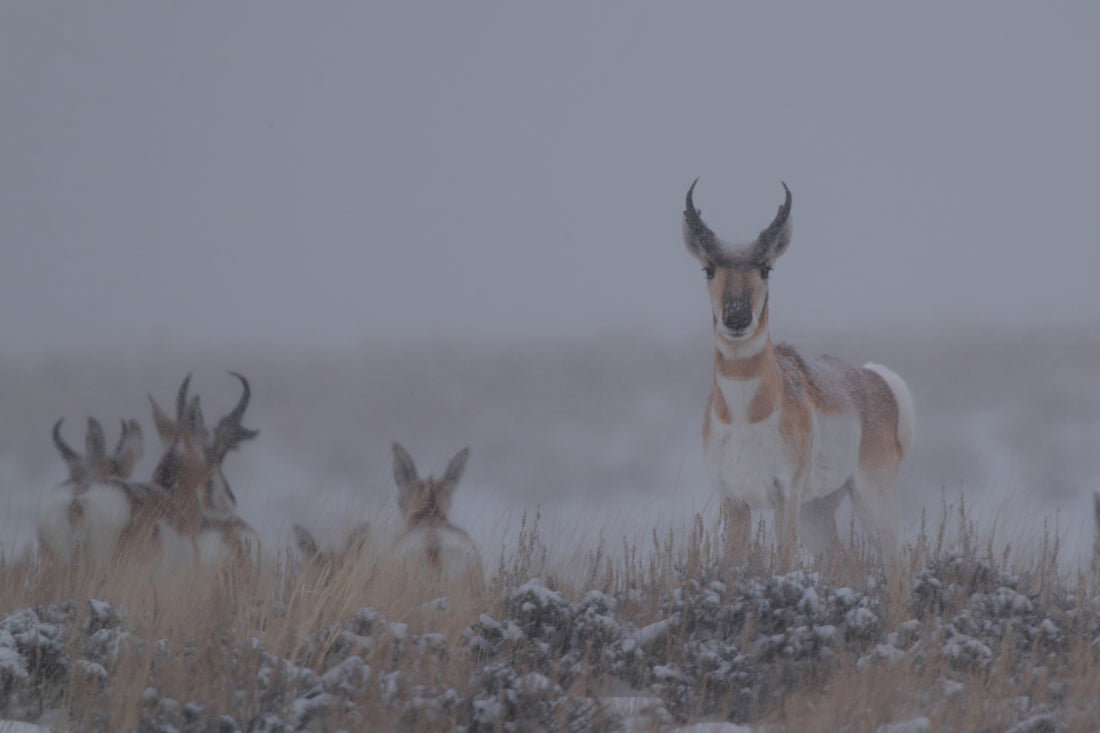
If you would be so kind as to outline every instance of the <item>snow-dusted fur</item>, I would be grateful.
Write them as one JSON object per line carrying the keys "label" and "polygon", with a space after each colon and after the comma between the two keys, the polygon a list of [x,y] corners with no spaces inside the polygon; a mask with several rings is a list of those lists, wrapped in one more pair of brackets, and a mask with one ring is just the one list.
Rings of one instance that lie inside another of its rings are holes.
{"label": "snow-dusted fur", "polygon": [[829,355],[809,360],[788,344],[772,345],[768,327],[769,273],[792,241],[791,194],[784,184],[785,199],[771,224],[750,244],[731,248],[704,223],[692,200],[694,183],[687,193],[682,232],[687,250],[703,264],[710,301],[715,343],[713,384],[703,423],[704,458],[714,485],[723,498],[731,543],[742,541],[748,533],[750,509],[774,509],[776,534],[781,556],[791,559],[797,536],[814,554],[822,554],[836,537],[835,509],[848,496],[866,535],[876,544],[889,567],[897,555],[898,499],[896,485],[897,468],[914,441],[914,403],[905,382],[892,371],[875,363],[859,369]]}
{"label": "snow-dusted fur", "polygon": [[870,362],[864,364],[864,368],[875,372],[882,377],[890,388],[898,405],[898,413],[897,438],[901,448],[902,456],[908,455],[912,447],[915,437],[915,411],[911,394],[905,381],[893,371],[884,366]]}
{"label": "snow-dusted fur", "polygon": [[250,400],[251,392],[248,382],[240,373],[229,373],[241,382],[242,393],[238,403],[211,429],[206,425],[198,394],[188,398],[190,375],[184,378],[177,395],[175,419],[171,417],[149,396],[157,431],[165,450],[154,472],[153,481],[169,493],[170,499],[155,518],[156,529],[154,533],[161,557],[157,575],[165,576],[177,570],[212,569],[227,561],[240,566],[256,566],[260,560],[260,537],[236,512],[236,499],[222,470],[222,464],[228,453],[237,449],[241,443],[255,437],[259,432],[244,427],[241,422]]}
{"label": "snow-dusted fur", "polygon": [[398,491],[398,503],[406,522],[406,530],[394,546],[393,554],[411,576],[469,588],[480,587],[484,581],[481,558],[475,545],[467,533],[449,522],[448,515],[454,491],[464,471],[469,451],[463,448],[449,463],[442,477],[437,480],[432,477],[420,478],[411,457],[400,444],[394,443],[394,476]]}
{"label": "snow-dusted fur", "polygon": [[61,419],[56,423],[53,430],[54,442],[69,470],[69,479],[51,490],[40,505],[36,520],[36,533],[40,547],[55,560],[65,564],[75,561],[92,561],[101,565],[111,560],[120,536],[131,520],[132,508],[124,483],[143,450],[142,432],[136,421],[123,422],[119,443],[113,454],[106,455],[102,425],[94,418],[89,418],[86,431],[86,449],[83,455],[77,453],[65,443],[61,436]]}

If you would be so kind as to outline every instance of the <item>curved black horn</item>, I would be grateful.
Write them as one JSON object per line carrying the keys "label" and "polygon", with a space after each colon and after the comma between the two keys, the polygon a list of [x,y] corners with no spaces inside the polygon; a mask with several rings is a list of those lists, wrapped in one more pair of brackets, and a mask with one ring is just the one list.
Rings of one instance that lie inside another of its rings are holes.
{"label": "curved black horn", "polygon": [[63,417],[54,424],[52,432],[53,441],[65,462],[70,463],[81,459],[80,455],[75,452],[63,439],[60,433],[60,429],[63,422]]}
{"label": "curved black horn", "polygon": [[240,380],[242,387],[242,394],[238,403],[228,415],[222,421],[239,424],[248,405],[250,400],[250,387],[246,378],[238,372],[230,371],[230,374]]}
{"label": "curved black horn", "polygon": [[779,206],[776,217],[769,226],[760,233],[757,240],[757,252],[768,252],[781,243],[775,241],[781,237],[787,225],[790,214],[792,202],[792,195],[785,182],[780,181],[785,193],[785,202]]}
{"label": "curved black horn", "polygon": [[695,253],[710,256],[718,254],[721,250],[720,240],[714,233],[703,221],[693,202],[693,190],[699,179],[698,176],[690,186],[686,196],[684,216],[685,228],[685,238],[687,246]]}
{"label": "curved black horn", "polygon": [[187,396],[191,374],[188,372],[180,387],[177,396],[177,413],[176,418],[178,423],[182,423],[187,405]]}
{"label": "curved black horn", "polygon": [[237,448],[241,442],[255,438],[259,432],[242,426],[241,421],[249,403],[251,394],[250,386],[246,378],[239,373],[230,370],[230,374],[240,380],[242,387],[242,394],[236,406],[225,416],[218,423],[214,430],[213,443],[208,449],[208,457],[215,463],[220,463],[228,451]]}

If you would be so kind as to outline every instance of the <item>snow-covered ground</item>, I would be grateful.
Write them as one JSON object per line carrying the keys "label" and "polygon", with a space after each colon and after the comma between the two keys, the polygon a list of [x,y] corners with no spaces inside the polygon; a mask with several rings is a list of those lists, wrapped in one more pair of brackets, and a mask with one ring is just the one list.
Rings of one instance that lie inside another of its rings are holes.
{"label": "snow-covered ground", "polygon": [[[158,454],[146,392],[169,408],[180,380],[190,370],[209,421],[233,406],[237,385],[225,370],[242,370],[253,384],[253,401],[244,422],[262,433],[226,461],[226,472],[240,503],[240,513],[271,542],[288,542],[291,520],[310,526],[323,544],[338,545],[342,529],[368,516],[381,533],[393,528],[394,508],[390,445],[396,439],[410,450],[422,473],[439,472],[458,448],[471,447],[468,470],[456,494],[452,517],[476,539],[490,564],[524,512],[541,511],[543,538],[558,553],[593,544],[601,533],[616,547],[621,535],[648,534],[649,527],[683,527],[696,511],[710,516],[716,505],[703,469],[699,433],[712,364],[710,336],[702,332],[664,341],[633,335],[557,343],[449,344],[367,344],[353,352],[303,352],[288,348],[226,348],[186,354],[157,349],[47,356],[19,361],[0,358],[0,536],[6,551],[17,551],[32,543],[34,510],[44,493],[66,475],[50,439],[50,427],[61,416],[68,441],[81,446],[85,416],[98,416],[114,436],[118,417],[137,417],[145,427],[146,453],[134,476],[148,478]],[[964,497],[974,516],[1016,547],[1038,542],[1045,521],[1056,524],[1067,554],[1080,556],[1092,546],[1091,491],[1100,489],[1100,334],[1097,329],[1051,335],[970,332],[790,336],[809,355],[828,352],[857,364],[872,360],[889,365],[907,380],[917,403],[917,441],[899,479],[904,533],[912,538],[924,510],[936,522],[943,498]]]}

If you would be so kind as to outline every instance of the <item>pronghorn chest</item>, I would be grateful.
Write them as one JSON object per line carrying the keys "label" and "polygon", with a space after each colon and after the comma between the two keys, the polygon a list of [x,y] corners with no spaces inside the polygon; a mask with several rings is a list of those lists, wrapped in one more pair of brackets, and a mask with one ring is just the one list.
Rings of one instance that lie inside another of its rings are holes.
{"label": "pronghorn chest", "polygon": [[861,432],[858,418],[847,414],[827,414],[807,406],[809,419],[801,445],[796,445],[790,432],[799,426],[799,421],[789,420],[785,426],[779,405],[766,418],[752,423],[747,416],[761,386],[761,379],[729,380],[719,377],[718,383],[726,410],[716,410],[713,399],[708,406],[708,422],[704,446],[705,461],[714,485],[726,497],[743,500],[753,509],[775,508],[779,483],[798,494],[801,501],[828,495],[840,488],[856,472]]}
{"label": "pronghorn chest", "polygon": [[708,471],[715,486],[725,497],[744,501],[752,508],[773,508],[777,478],[789,481],[796,471],[795,462],[782,437],[780,426],[781,412],[776,408],[765,419],[749,422],[750,408],[761,386],[761,378],[731,380],[719,377],[717,383],[722,399],[720,408],[713,397],[708,405],[707,426],[704,441],[704,456]]}

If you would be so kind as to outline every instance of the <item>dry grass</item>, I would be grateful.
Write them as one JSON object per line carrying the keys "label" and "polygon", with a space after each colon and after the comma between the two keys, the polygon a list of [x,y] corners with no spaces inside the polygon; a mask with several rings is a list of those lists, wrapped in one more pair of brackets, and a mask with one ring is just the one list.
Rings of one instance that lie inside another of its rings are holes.
{"label": "dry grass", "polygon": [[[592,589],[619,598],[616,620],[640,628],[662,619],[667,595],[691,582],[763,580],[773,575],[777,560],[759,524],[751,541],[729,554],[719,524],[697,517],[687,532],[620,540],[612,551],[603,539],[578,550],[583,561],[556,566],[540,534],[538,516],[522,519],[513,547],[503,554],[485,589],[412,586],[400,571],[377,556],[358,557],[318,572],[300,568],[296,554],[283,547],[256,573],[185,578],[154,584],[138,568],[115,567],[106,572],[65,573],[43,567],[34,556],[5,562],[0,570],[0,619],[20,609],[73,599],[74,631],[94,621],[89,598],[126,610],[125,627],[136,643],[124,646],[104,680],[73,663],[63,670],[62,699],[42,700],[40,713],[59,711],[51,724],[74,730],[136,730],[147,705],[146,688],[154,687],[159,698],[202,703],[206,719],[227,714],[244,729],[263,709],[257,675],[273,654],[322,674],[339,636],[332,631],[363,607],[372,607],[413,634],[433,632],[444,638],[446,649],[436,654],[399,656],[397,636],[373,647],[364,661],[376,670],[401,671],[404,684],[463,690],[489,661],[461,651],[463,633],[484,613],[497,620],[506,617],[505,597],[533,577],[574,603]],[[1021,721],[1022,708],[1072,711],[1087,708],[1100,690],[1096,623],[1087,619],[1087,601],[1098,593],[1093,579],[1059,573],[1057,536],[1049,534],[1036,557],[1020,557],[977,534],[962,502],[943,513],[949,519],[905,549],[905,567],[886,585],[864,547],[855,542],[807,565],[833,585],[878,594],[886,632],[909,619],[920,618],[921,630],[901,661],[869,658],[867,648],[839,647],[838,654],[786,688],[775,706],[758,708],[758,721],[779,729],[872,731],[886,723],[927,716],[933,730],[997,730]],[[918,609],[914,589],[924,568],[952,557],[955,583],[974,587],[993,573],[1013,573],[1020,583],[1019,591],[1068,629],[1066,645],[1021,655],[1019,641],[1007,634],[997,643],[987,664],[962,669],[938,651],[943,626],[964,609],[968,594],[946,595],[941,607]],[[375,728],[432,729],[457,725],[459,718],[420,720],[385,702],[380,684],[358,699],[359,713],[335,712],[326,719],[328,727],[360,727],[366,714]],[[595,667],[570,681],[563,694],[577,698],[622,692],[625,682],[605,677]],[[1062,730],[1089,730],[1091,724],[1067,712]],[[614,719],[595,713],[579,727],[608,727]],[[70,658],[79,658],[82,635],[70,631]],[[717,709],[735,716],[731,691]],[[749,648],[754,630],[749,622],[739,646]],[[443,592],[450,598],[445,607],[427,603]],[[670,638],[668,660],[679,659]],[[647,683],[630,694],[649,695]]]}

